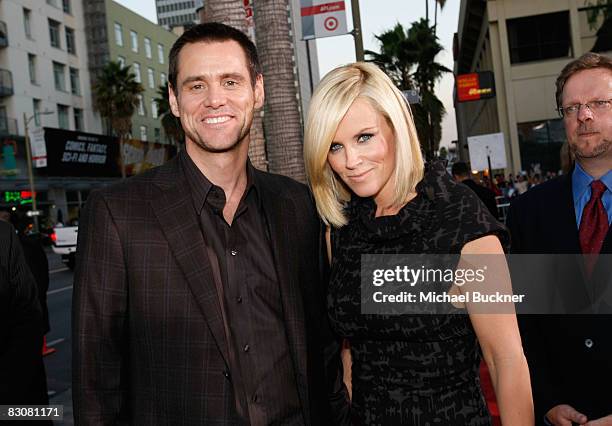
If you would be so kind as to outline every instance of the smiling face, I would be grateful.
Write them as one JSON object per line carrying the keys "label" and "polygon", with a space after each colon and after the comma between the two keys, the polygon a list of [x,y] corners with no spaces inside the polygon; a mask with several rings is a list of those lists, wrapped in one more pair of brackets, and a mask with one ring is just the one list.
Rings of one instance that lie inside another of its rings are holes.
{"label": "smiling face", "polygon": [[[583,105],[576,115],[564,118],[566,133],[569,145],[578,160],[605,157],[612,159],[612,110],[605,111],[601,110],[591,111]],[[597,68],[579,71],[568,79],[563,89],[562,104],[566,106],[577,104],[584,104],[597,100],[607,100],[612,99],[612,71],[602,68]]]}
{"label": "smiling face", "polygon": [[234,41],[223,42],[201,42],[184,45],[179,54],[179,71],[177,77],[177,87],[169,90],[170,105],[174,115],[179,117],[186,136],[186,146],[194,145],[205,151],[216,153],[231,151],[243,145],[247,150],[254,111],[263,105],[264,95],[262,75],[257,76],[255,83],[251,82],[246,56],[240,45]]}
{"label": "smiling face", "polygon": [[393,197],[394,190],[392,177],[395,169],[395,139],[393,131],[386,119],[365,100],[358,97],[353,103],[339,124],[332,142],[328,156],[328,162],[331,168],[350,189],[354,193],[360,197],[373,197],[378,206],[389,206]]}

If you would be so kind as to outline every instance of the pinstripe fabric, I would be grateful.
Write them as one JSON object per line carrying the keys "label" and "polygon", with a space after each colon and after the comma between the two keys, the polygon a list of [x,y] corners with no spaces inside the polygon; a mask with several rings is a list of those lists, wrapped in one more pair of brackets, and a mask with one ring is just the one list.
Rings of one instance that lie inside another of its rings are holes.
{"label": "pinstripe fabric", "polygon": [[[227,344],[217,295],[209,262],[187,184],[176,160],[118,185],[91,193],[81,218],[73,303],[73,393],[76,424],[227,425],[237,424],[231,382],[226,377],[228,363]],[[328,389],[335,385],[334,404],[340,409],[344,407],[343,394],[337,385],[337,346],[330,333],[325,312],[320,225],[310,198],[305,187],[286,178],[257,172],[255,176],[262,191],[281,291],[284,316],[302,406],[307,424],[330,424]]]}

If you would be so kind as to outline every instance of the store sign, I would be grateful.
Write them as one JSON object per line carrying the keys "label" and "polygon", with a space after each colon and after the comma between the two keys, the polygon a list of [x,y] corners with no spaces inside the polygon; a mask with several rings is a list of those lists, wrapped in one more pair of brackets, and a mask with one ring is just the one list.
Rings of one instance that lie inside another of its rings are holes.
{"label": "store sign", "polygon": [[344,0],[339,1],[321,0],[301,0],[302,31],[304,40],[348,34],[347,26],[345,4]]}
{"label": "store sign", "polygon": [[29,191],[4,191],[2,199],[5,203],[10,204],[14,203],[19,205],[32,204],[32,193]]}
{"label": "store sign", "polygon": [[495,97],[495,90],[494,77],[493,73],[489,71],[475,73],[463,74],[456,76],[457,101],[462,102],[473,101],[483,99],[491,98]]}
{"label": "store sign", "polygon": [[112,177],[119,177],[121,173],[118,165],[119,147],[115,138],[107,136],[52,128],[44,128],[44,135],[47,153],[47,165],[46,169],[40,169],[40,173],[52,176]]}

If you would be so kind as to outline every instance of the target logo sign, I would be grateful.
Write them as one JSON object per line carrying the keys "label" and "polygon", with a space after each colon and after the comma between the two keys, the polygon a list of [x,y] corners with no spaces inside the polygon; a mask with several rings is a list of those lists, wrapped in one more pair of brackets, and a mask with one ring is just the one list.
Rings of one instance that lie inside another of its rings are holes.
{"label": "target logo sign", "polygon": [[302,5],[301,11],[303,35],[304,39],[327,37],[346,34],[347,32],[345,5],[345,0],[300,0]]}
{"label": "target logo sign", "polygon": [[325,29],[329,31],[333,31],[337,29],[339,25],[338,19],[334,17],[329,17],[325,19],[324,24]]}

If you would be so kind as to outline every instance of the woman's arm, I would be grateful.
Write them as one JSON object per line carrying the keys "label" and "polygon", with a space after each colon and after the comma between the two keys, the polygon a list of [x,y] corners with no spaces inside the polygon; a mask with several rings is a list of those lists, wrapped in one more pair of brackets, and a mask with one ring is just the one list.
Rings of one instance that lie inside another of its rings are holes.
{"label": "woman's arm", "polygon": [[[484,358],[488,366],[495,391],[503,426],[509,426],[516,425],[521,426],[534,424],[533,404],[529,372],[527,362],[523,352],[522,345],[515,314],[508,311],[508,306],[502,307],[497,311],[489,305],[485,309],[481,306],[472,306],[468,305],[468,312],[482,350]],[[472,260],[477,259],[484,263],[495,262],[495,267],[486,269],[493,272],[484,282],[479,284],[479,291],[484,293],[502,288],[504,294],[511,294],[510,278],[505,258],[502,263],[503,249],[497,236],[489,235],[467,243],[462,250],[462,260],[464,255]],[[490,255],[488,256],[472,256],[474,255]],[[461,287],[462,292],[468,290]]]}

